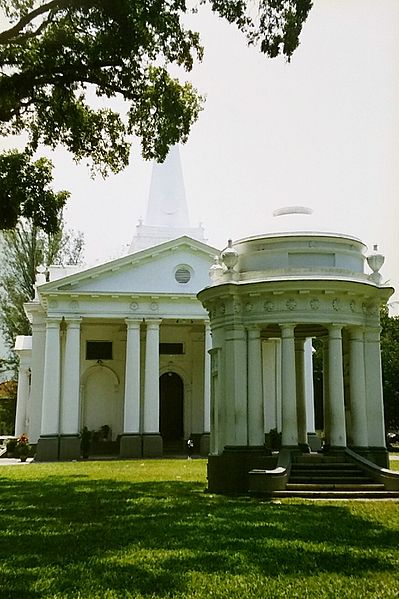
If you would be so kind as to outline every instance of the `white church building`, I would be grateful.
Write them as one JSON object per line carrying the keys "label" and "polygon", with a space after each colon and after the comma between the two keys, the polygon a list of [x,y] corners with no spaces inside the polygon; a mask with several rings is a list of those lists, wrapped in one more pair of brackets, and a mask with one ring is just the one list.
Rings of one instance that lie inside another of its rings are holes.
{"label": "white church building", "polygon": [[[205,243],[203,227],[190,228],[178,150],[174,147],[164,163],[154,165],[146,218],[138,226],[128,255],[94,267],[69,273],[53,268],[48,282],[38,281],[35,298],[24,306],[32,326],[32,337],[17,337],[16,348],[20,361],[15,435],[27,433],[31,443],[37,444],[36,458],[40,461],[78,459],[81,454],[82,430],[92,431],[91,453],[111,451],[124,458],[155,457],[184,451],[186,439],[193,438],[196,452],[208,456],[208,489],[217,492],[246,492],[253,484],[253,490],[271,492],[270,479],[282,488],[290,477],[291,457],[320,450],[321,436],[327,451],[342,455],[349,449],[366,462],[385,468],[388,464],[384,426],[379,328],[379,309],[394,291],[383,283],[379,270],[385,258],[376,252],[366,257],[367,247],[357,238],[329,233],[304,232],[269,234],[232,242],[221,252]],[[316,437],[312,353],[312,337],[323,341],[323,428]],[[282,453],[273,456],[267,443],[273,432],[281,437]]]}
{"label": "white church building", "polygon": [[51,268],[49,282],[38,284],[36,297],[24,307],[32,325],[32,337],[17,337],[16,348],[20,361],[16,424],[16,435],[26,432],[32,444],[37,443],[37,460],[75,459],[80,456],[80,433],[86,426],[89,431],[103,431],[108,441],[118,442],[120,457],[159,456],[165,451],[182,451],[185,438],[194,438],[197,451],[207,455],[209,447],[210,331],[207,313],[196,297],[197,292],[209,284],[209,269],[218,251],[205,243],[203,227],[190,227],[178,149],[174,147],[164,163],[154,164],[146,217],[138,226],[128,254],[104,264],[69,274],[63,269]]}

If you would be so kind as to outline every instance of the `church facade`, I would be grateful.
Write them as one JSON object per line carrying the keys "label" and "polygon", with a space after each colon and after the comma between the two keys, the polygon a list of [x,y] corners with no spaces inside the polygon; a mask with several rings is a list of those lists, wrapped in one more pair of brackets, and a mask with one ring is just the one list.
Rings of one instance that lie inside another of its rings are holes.
{"label": "church facade", "polygon": [[16,350],[20,358],[19,384],[15,434],[28,433],[31,443],[37,443],[37,460],[75,459],[80,456],[81,432],[86,429],[110,444],[118,441],[120,457],[158,456],[167,451],[182,451],[185,438],[193,437],[197,451],[206,454],[209,448],[210,331],[207,313],[195,296],[198,291],[209,284],[209,269],[217,250],[204,242],[202,227],[190,228],[178,153],[175,147],[163,165],[154,165],[146,219],[139,223],[129,254],[113,261],[71,274],[50,269],[50,282],[38,282],[36,298],[24,306],[32,325],[32,337],[17,337]]}

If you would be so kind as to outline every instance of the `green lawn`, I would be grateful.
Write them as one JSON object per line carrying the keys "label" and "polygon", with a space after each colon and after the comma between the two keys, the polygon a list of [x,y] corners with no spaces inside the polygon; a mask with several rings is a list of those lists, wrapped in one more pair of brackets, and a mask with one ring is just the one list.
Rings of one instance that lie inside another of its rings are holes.
{"label": "green lawn", "polygon": [[204,493],[206,460],[149,460],[141,461],[86,462],[59,464],[29,464],[0,468],[1,483],[0,490],[0,598],[24,599],[51,598],[95,599],[177,597],[187,599],[231,598],[235,599],[316,598],[390,599],[399,597],[399,503],[394,501],[354,502],[341,501],[315,502],[300,500],[263,501],[243,497],[231,498]]}

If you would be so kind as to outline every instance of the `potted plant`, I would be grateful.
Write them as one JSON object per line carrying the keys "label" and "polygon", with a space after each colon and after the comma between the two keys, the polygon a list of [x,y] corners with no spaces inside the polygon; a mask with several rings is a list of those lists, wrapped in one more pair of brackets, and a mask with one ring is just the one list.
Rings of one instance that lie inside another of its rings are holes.
{"label": "potted plant", "polygon": [[15,447],[15,451],[16,455],[20,458],[21,462],[25,462],[31,450],[31,445],[30,447],[28,436],[25,434],[23,434],[18,437],[17,442]]}

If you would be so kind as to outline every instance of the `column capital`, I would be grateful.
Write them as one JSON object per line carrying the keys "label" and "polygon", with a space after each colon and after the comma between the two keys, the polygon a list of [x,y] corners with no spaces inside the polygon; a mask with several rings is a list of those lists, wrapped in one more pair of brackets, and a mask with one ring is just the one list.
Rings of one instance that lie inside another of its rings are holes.
{"label": "column capital", "polygon": [[327,326],[328,332],[328,338],[330,339],[334,338],[335,339],[341,339],[343,326],[342,324],[335,324],[335,323]]}
{"label": "column capital", "polygon": [[47,329],[52,328],[59,328],[62,320],[60,317],[47,317],[45,323],[46,321],[46,327]]}
{"label": "column capital", "polygon": [[364,330],[365,330],[363,325],[355,325],[348,327],[349,335],[350,340],[353,341],[363,342],[363,336]]}
{"label": "column capital", "polygon": [[293,338],[294,336],[295,331],[296,323],[280,323],[279,326],[281,330],[281,334],[282,338]]}
{"label": "column capital", "polygon": [[80,317],[66,317],[65,320],[65,322],[67,326],[67,328],[80,328],[81,323],[83,319]]}
{"label": "column capital", "polygon": [[365,338],[366,341],[371,342],[376,341],[374,342],[379,342],[380,340],[381,327],[379,326],[377,327],[366,327],[364,328]]}
{"label": "column capital", "polygon": [[162,323],[162,319],[145,319],[145,324],[147,325],[147,329],[155,329],[159,328],[160,324]]}
{"label": "column capital", "polygon": [[126,324],[128,329],[132,329],[135,330],[140,329],[141,323],[142,323],[142,319],[126,318],[125,321]]}

